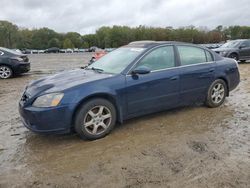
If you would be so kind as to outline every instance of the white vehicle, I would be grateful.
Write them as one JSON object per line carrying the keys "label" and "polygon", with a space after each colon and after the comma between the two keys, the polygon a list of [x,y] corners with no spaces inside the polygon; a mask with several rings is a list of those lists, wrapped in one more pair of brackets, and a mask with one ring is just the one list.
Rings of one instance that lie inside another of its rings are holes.
{"label": "white vehicle", "polygon": [[38,54],[44,53],[44,50],[38,50]]}
{"label": "white vehicle", "polygon": [[67,50],[66,48],[66,53],[73,53],[73,50],[69,48]]}
{"label": "white vehicle", "polygon": [[78,53],[79,51],[79,49],[78,48],[74,48],[73,51],[74,53]]}

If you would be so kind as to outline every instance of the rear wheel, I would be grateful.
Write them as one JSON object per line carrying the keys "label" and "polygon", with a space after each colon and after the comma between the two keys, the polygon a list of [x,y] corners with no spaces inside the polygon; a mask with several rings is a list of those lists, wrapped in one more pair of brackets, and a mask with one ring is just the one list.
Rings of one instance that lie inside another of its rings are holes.
{"label": "rear wheel", "polygon": [[225,101],[226,95],[228,91],[227,90],[227,86],[224,80],[220,79],[218,79],[214,81],[209,88],[207,96],[206,104],[207,106],[212,108],[220,106]]}
{"label": "rear wheel", "polygon": [[76,116],[75,123],[75,129],[81,138],[86,139],[84,138],[91,140],[98,139],[103,137],[110,133],[110,131],[114,128],[116,121],[116,112],[115,108],[113,104],[107,100],[103,99],[93,99],[83,104]]}
{"label": "rear wheel", "polygon": [[5,65],[0,65],[0,78],[3,79],[7,79],[13,76],[13,72],[11,68]]}

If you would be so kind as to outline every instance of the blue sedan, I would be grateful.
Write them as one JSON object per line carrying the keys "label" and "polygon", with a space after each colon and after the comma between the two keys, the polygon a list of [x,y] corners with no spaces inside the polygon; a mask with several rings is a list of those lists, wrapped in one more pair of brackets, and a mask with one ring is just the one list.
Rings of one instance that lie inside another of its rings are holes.
{"label": "blue sedan", "polygon": [[68,71],[63,72],[31,82],[26,88],[19,104],[19,111],[23,122],[26,127],[31,130],[38,133],[68,133],[72,131],[76,131],[80,137],[92,140],[103,137],[109,133],[114,127],[117,122],[121,123],[125,120],[139,116],[177,107],[201,102],[212,108],[220,106],[231,91],[239,85],[240,78],[237,61],[222,57],[210,50],[196,45],[178,42],[168,42],[140,41],[131,43],[115,50],[83,69]]}

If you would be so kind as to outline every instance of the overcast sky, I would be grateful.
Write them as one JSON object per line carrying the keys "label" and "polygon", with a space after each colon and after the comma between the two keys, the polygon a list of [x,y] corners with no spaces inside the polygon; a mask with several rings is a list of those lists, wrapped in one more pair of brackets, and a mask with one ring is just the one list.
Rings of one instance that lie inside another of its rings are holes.
{"label": "overcast sky", "polygon": [[0,0],[0,20],[7,20],[16,24],[21,27],[34,28],[48,27],[58,32],[76,31],[82,34],[94,33],[96,29],[102,26],[123,25],[132,26],[146,25],[147,26],[159,26],[164,27],[171,26],[176,27],[193,25],[196,26],[208,26],[209,28],[213,28],[220,24],[228,26],[229,25],[246,25],[250,26],[250,0]]}

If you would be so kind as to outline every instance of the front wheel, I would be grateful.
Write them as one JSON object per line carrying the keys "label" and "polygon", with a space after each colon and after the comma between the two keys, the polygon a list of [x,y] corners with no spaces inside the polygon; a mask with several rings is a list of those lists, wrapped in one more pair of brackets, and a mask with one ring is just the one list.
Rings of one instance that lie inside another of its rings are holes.
{"label": "front wheel", "polygon": [[229,55],[229,58],[235,59],[237,62],[239,60],[239,56],[237,54],[233,53]]}
{"label": "front wheel", "polygon": [[220,79],[218,79],[214,81],[209,88],[206,101],[206,105],[209,107],[214,108],[220,106],[225,101],[226,95],[228,91],[227,90],[227,86],[224,80]]}
{"label": "front wheel", "polygon": [[116,121],[116,112],[115,108],[113,104],[107,100],[103,99],[93,99],[83,104],[81,108],[78,110],[75,121],[75,129],[81,138],[85,139],[93,140],[101,138],[105,136],[110,133],[110,131],[114,128]]}

